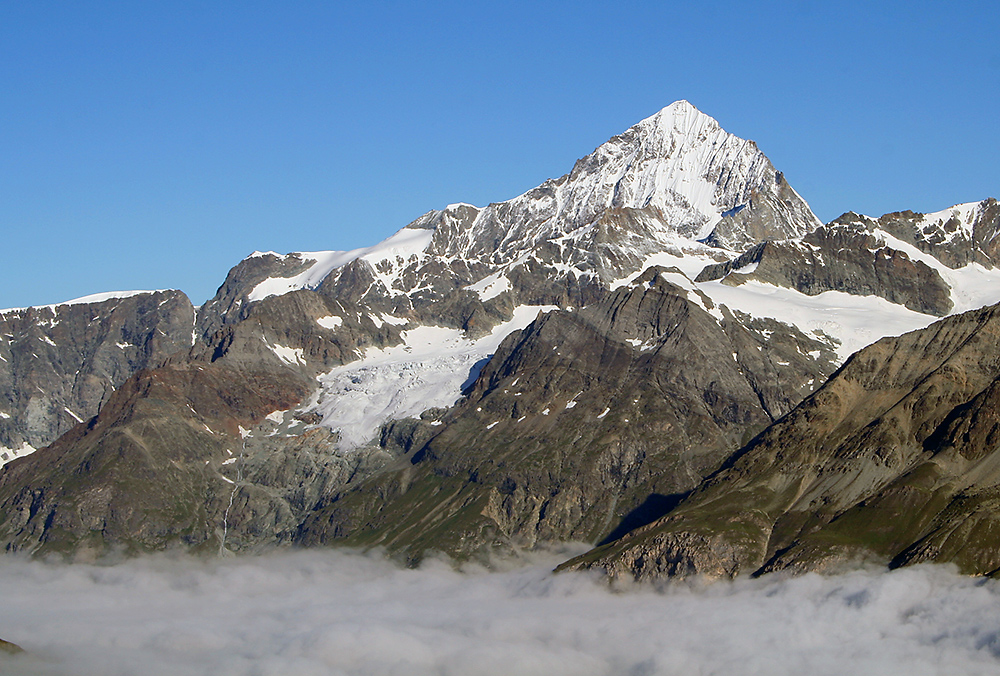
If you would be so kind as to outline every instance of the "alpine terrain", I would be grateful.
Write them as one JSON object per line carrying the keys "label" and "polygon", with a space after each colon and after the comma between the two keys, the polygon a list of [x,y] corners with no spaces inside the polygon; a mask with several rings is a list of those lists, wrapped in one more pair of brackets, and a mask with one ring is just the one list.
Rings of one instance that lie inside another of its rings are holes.
{"label": "alpine terrain", "polygon": [[415,561],[431,550],[472,558],[577,539],[596,548],[567,564],[630,577],[823,569],[863,559],[894,566],[924,560],[952,560],[971,573],[1000,570],[1000,420],[996,413],[1000,284],[1000,206],[993,198],[925,214],[901,212],[874,218],[849,212],[825,225],[753,142],[737,138],[687,102],[678,101],[599,146],[563,175],[508,201],[478,207],[460,203],[426,213],[378,245],[352,251],[253,253],[232,269],[214,297],[197,309],[178,291],[112,293],[53,306],[0,311],[0,532],[6,550],[88,559],[113,551],[136,552],[182,546],[214,555],[291,544],[381,546]]}

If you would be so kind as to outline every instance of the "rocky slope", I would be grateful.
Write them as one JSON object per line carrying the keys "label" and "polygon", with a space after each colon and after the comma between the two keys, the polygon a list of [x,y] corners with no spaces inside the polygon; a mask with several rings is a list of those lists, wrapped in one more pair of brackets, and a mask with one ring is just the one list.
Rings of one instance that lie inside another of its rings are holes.
{"label": "rocky slope", "polygon": [[260,423],[269,412],[290,407],[304,392],[303,383],[292,372],[273,370],[240,371],[221,365],[184,363],[138,372],[120,387],[92,421],[80,424],[51,445],[6,466],[0,477],[0,534],[8,550],[71,554],[81,559],[111,550],[142,551],[176,544],[213,549],[225,545],[227,514],[235,483],[227,475],[244,452],[241,442],[243,428]]}
{"label": "rocky slope", "polygon": [[575,311],[551,311],[503,342],[460,405],[407,431],[407,457],[353,489],[334,497],[306,521],[300,542],[311,544],[346,537],[350,542],[385,545],[414,552],[433,547],[466,554],[488,547],[520,546],[565,539],[601,540],[627,520],[643,519],[717,467],[748,434],[767,425],[809,392],[813,379],[832,370],[833,350],[810,356],[815,341],[796,331],[773,337],[766,322],[744,324],[690,287],[690,281],[678,271],[654,267],[597,303]]}
{"label": "rocky slope", "polygon": [[864,560],[896,565],[928,560],[955,562],[965,573],[990,574],[1000,569],[1000,455],[996,452],[1000,423],[996,398],[1000,389],[1000,306],[992,306],[945,319],[923,330],[880,341],[854,355],[822,388],[751,442],[671,513],[618,541],[587,554],[571,565],[602,567],[611,574],[646,578],[670,575],[726,576],[783,569],[820,570]]}

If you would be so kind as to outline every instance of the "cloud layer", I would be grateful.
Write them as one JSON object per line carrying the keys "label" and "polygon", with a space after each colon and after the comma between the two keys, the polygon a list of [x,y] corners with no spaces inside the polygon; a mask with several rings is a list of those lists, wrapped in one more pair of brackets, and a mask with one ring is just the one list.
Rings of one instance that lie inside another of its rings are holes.
{"label": "cloud layer", "polygon": [[455,570],[443,562],[431,562],[417,570],[404,569],[378,556],[327,550],[286,552],[214,561],[154,556],[108,566],[46,564],[7,558],[0,564],[0,636],[24,646],[30,657],[0,657],[0,672],[52,676],[199,675],[240,676],[360,674],[484,676],[518,674],[572,675],[737,674],[990,674],[1000,672],[1000,583],[963,577],[944,567],[922,566],[893,572],[859,571],[835,576],[810,575],[709,584],[635,588],[614,592],[587,574],[550,575],[553,560],[536,560],[508,571]]}

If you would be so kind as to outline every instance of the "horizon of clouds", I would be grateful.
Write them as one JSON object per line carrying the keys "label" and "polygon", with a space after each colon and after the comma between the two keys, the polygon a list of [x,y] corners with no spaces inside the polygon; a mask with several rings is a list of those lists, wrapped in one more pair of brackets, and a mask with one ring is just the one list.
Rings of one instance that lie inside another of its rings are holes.
{"label": "horizon of clouds", "polygon": [[964,577],[948,566],[924,565],[893,571],[862,569],[835,575],[768,576],[732,581],[634,585],[614,590],[595,575],[580,573],[551,574],[551,567],[570,552],[533,557],[520,566],[457,569],[445,560],[430,560],[418,569],[404,568],[378,554],[333,550],[292,551],[212,560],[154,554],[110,565],[42,563],[7,556],[0,568],[0,598],[4,599],[0,636],[26,648],[28,655],[0,658],[0,667],[25,676],[213,675],[230,676],[386,674],[488,676],[513,673],[581,676],[687,674],[817,674],[874,673],[905,676],[996,673],[1000,668],[1000,582]]}

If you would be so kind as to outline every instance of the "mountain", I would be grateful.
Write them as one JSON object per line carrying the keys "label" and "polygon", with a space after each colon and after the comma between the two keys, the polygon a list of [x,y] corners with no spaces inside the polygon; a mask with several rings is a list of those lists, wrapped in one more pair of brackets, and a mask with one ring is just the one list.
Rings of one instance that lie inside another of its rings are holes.
{"label": "mountain", "polygon": [[[11,461],[0,470],[0,540],[11,550],[90,557],[111,549],[139,551],[182,545],[209,552],[246,551],[281,543],[383,545],[416,559],[431,548],[466,556],[572,539],[611,543],[670,512],[757,434],[781,422],[857,350],[882,337],[926,327],[939,317],[1000,300],[990,241],[998,221],[995,201],[960,205],[938,215],[845,216],[824,226],[755,144],[727,133],[711,118],[681,100],[578,159],[570,172],[513,199],[481,208],[462,203],[426,213],[381,243],[357,251],[254,253],[232,268],[214,298],[195,310],[180,296],[141,294],[106,305],[72,305],[17,311],[25,356],[36,342],[53,349],[45,392],[78,415],[30,441],[41,449]],[[91,326],[67,323],[95,347],[80,353],[65,336],[42,332],[51,313],[89,312]],[[78,369],[109,383],[95,400],[70,400]],[[11,373],[11,402],[32,399],[31,371],[21,363]],[[143,359],[107,361],[111,342],[147,346]],[[11,411],[8,449],[23,441],[28,403]]]}
{"label": "mountain", "polygon": [[3,409],[0,413],[0,464],[49,444],[74,426],[95,416],[118,387],[137,370],[157,366],[173,355],[184,353],[193,345],[194,310],[186,296],[178,291],[100,294],[57,305],[6,310],[0,311],[0,393]]}
{"label": "mountain", "polygon": [[769,340],[769,324],[749,326],[682,283],[691,283],[678,271],[653,266],[633,281],[583,309],[550,311],[502,343],[465,396],[455,407],[406,426],[403,460],[348,491],[332,497],[306,520],[299,542],[312,544],[346,538],[348,542],[419,551],[437,547],[464,554],[504,545],[527,546],[568,538],[590,540],[604,538],[625,516],[694,487],[703,476],[718,466],[748,433],[765,427],[808,392],[810,382],[827,361],[808,354],[815,342],[797,330]]}
{"label": "mountain", "polygon": [[643,528],[582,557],[570,565],[602,568],[614,575],[645,578],[673,575],[729,576],[778,570],[824,570],[868,560],[895,566],[929,560],[953,562],[969,574],[993,574],[1000,568],[1000,475],[997,446],[1000,423],[997,398],[1000,391],[1000,306],[995,305],[952,317],[898,338],[885,338],[855,354],[825,385],[745,447],[671,512]]}

